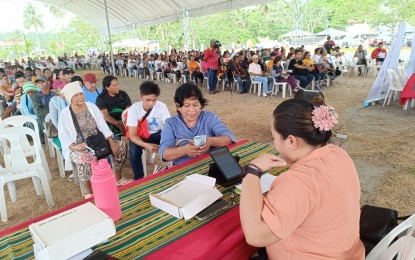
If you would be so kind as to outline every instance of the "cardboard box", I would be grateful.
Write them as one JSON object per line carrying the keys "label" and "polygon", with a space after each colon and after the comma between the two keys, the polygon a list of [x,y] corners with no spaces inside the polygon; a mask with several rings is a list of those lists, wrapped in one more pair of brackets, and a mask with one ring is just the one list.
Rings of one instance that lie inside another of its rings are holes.
{"label": "cardboard box", "polygon": [[215,178],[197,174],[189,175],[184,180],[169,188],[157,194],[149,194],[151,204],[156,207],[178,218],[187,220],[193,217],[201,211],[223,196],[221,192],[214,187],[216,180]]}
{"label": "cardboard box", "polygon": [[67,259],[95,245],[103,242],[116,233],[115,225],[111,218],[96,207],[91,202],[82,205],[56,215],[36,223],[29,225],[29,229],[35,244],[39,251],[35,252],[36,259],[51,259],[55,260],[60,259]]}

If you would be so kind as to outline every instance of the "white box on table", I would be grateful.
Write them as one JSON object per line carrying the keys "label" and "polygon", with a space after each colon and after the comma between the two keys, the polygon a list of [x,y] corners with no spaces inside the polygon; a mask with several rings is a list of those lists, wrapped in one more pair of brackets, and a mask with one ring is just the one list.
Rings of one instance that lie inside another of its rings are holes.
{"label": "white box on table", "polygon": [[41,260],[51,259],[55,260],[60,259],[67,259],[89,248],[106,240],[110,237],[116,234],[116,230],[113,220],[107,215],[91,203],[89,202],[82,205],[56,215],[33,224],[29,225],[29,229],[37,248],[41,248],[36,254],[36,259],[43,259]]}
{"label": "white box on table", "polygon": [[190,219],[224,195],[214,187],[217,179],[199,174],[194,174],[187,177],[184,180],[165,190],[157,194],[149,194],[151,204],[156,207],[180,219],[184,218],[186,220]]}

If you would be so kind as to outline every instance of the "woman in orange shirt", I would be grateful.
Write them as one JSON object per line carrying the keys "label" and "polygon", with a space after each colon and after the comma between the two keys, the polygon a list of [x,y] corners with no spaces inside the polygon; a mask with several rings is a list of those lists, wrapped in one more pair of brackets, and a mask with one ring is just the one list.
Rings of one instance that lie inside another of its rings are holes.
{"label": "woman in orange shirt", "polygon": [[200,70],[200,66],[198,62],[194,60],[194,55],[190,55],[190,61],[187,63],[188,67],[190,76],[194,78],[195,79],[195,83],[198,84],[198,78],[200,81],[200,85],[203,85],[203,81],[204,77],[202,72]]}
{"label": "woman in orange shirt", "polygon": [[[364,247],[359,237],[360,199],[360,186],[358,176],[353,161],[345,151],[333,144],[327,144],[332,134],[331,130],[337,122],[337,116],[332,107],[326,106],[315,107],[303,99],[291,99],[281,103],[274,111],[271,131],[274,138],[274,146],[279,151],[282,158],[272,154],[263,154],[255,159],[245,167],[244,171],[240,204],[240,215],[243,232],[249,244],[258,247],[266,247],[269,259],[293,259],[300,260],[345,259],[363,260],[365,256]],[[274,180],[267,195],[262,195],[260,181],[261,174],[274,168],[284,166],[288,163],[292,166]]]}

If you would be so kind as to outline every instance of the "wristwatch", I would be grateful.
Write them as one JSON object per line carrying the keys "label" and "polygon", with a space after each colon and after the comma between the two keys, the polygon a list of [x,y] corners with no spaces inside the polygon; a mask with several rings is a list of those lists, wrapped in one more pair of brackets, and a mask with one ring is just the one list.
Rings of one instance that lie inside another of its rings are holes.
{"label": "wristwatch", "polygon": [[252,174],[260,178],[261,178],[262,174],[262,172],[260,168],[253,164],[249,164],[245,166],[243,170],[242,179],[248,174]]}

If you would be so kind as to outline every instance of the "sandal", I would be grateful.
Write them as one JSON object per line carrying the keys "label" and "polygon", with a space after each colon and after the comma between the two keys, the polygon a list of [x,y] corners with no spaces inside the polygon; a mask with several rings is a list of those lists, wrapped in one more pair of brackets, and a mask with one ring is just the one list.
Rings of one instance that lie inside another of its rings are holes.
{"label": "sandal", "polygon": [[120,186],[128,184],[134,181],[132,180],[134,179],[128,179],[123,177],[118,181],[117,182],[117,186]]}
{"label": "sandal", "polygon": [[93,194],[86,194],[84,197],[84,199],[88,199],[94,196]]}

